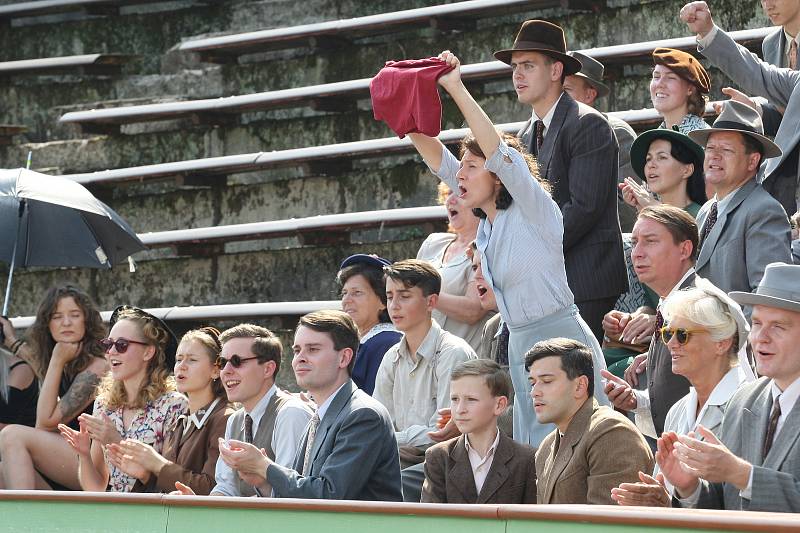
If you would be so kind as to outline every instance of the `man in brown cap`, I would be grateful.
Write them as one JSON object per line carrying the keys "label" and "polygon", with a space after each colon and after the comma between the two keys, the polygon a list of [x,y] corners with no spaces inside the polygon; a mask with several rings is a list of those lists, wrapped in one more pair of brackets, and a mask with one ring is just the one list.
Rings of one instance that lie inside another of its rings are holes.
{"label": "man in brown cap", "polygon": [[[581,53],[571,51],[567,54],[581,61],[582,67],[580,71],[566,77],[563,86],[564,92],[570,96],[577,102],[596,108],[595,101],[608,95],[610,91],[608,86],[602,82],[604,71],[603,64],[591,57]],[[603,113],[612,127],[619,146],[619,162],[618,183],[623,183],[626,177],[637,178],[631,166],[630,149],[637,135],[632,127],[622,119]],[[630,232],[636,219],[636,209],[624,202],[621,191],[617,191],[617,200],[620,225],[623,232]]]}
{"label": "man in brown cap", "polygon": [[681,436],[668,432],[660,439],[656,459],[665,477],[676,488],[673,503],[685,507],[776,512],[800,512],[800,442],[797,437],[800,427],[800,408],[797,401],[800,393],[800,265],[775,263],[767,266],[762,280],[755,292],[731,292],[730,297],[743,306],[752,306],[752,327],[749,337],[755,356],[759,380],[742,387],[729,402],[718,437],[701,425],[697,434]]}
{"label": "man in brown cap", "polygon": [[512,66],[514,85],[519,101],[531,106],[532,117],[519,133],[529,150],[537,157],[540,174],[552,184],[554,199],[562,211],[564,222],[564,252],[567,277],[581,315],[599,340],[603,337],[602,318],[612,308],[617,298],[628,287],[617,209],[618,143],[608,122],[600,112],[564,93],[563,83],[566,77],[582,70],[580,61],[566,53],[566,44],[562,27],[540,20],[529,20],[523,23],[512,48],[495,52],[495,58]]}

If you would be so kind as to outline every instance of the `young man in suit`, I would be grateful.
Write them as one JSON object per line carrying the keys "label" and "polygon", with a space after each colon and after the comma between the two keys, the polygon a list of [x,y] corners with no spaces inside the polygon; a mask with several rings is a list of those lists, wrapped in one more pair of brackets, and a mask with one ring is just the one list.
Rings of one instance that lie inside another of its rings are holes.
{"label": "young man in suit", "polygon": [[762,43],[762,54],[765,61],[781,68],[790,68],[797,70],[798,65],[797,60],[798,44],[800,40],[800,0],[761,0],[762,8],[773,24],[779,27],[775,32],[767,36]]}
{"label": "young man in suit", "polygon": [[425,455],[425,481],[423,485],[421,502],[426,503],[482,503],[489,504],[512,503],[536,503],[535,450],[527,445],[516,443],[498,429],[498,418],[506,409],[511,386],[508,374],[496,362],[484,359],[462,362],[453,369],[450,384],[451,392],[450,397],[452,418],[462,435],[429,448]]}
{"label": "young man in suit", "polygon": [[600,342],[603,336],[602,319],[628,287],[617,208],[617,187],[619,167],[619,146],[612,128],[600,112],[575,100],[563,91],[565,77],[581,71],[581,61],[567,54],[563,30],[558,26],[542,20],[529,20],[523,23],[512,48],[495,52],[494,57],[512,67],[514,85],[519,101],[531,107],[532,117],[519,133],[524,143],[537,159],[540,175],[552,184],[554,199],[562,211],[564,227],[563,243],[567,278],[581,315]]}
{"label": "young man in suit", "polygon": [[[247,442],[258,449],[263,449],[270,460],[285,466],[291,466],[294,460],[295,452],[314,413],[305,403],[278,388],[275,383],[275,378],[280,368],[283,348],[280,340],[268,329],[250,324],[240,324],[222,332],[219,338],[221,344],[220,369],[220,377],[229,401],[239,403],[243,406],[228,418],[224,439],[220,442],[220,450],[226,449],[229,441]],[[241,476],[237,468],[220,459],[217,463],[215,475],[216,485],[210,493],[215,496],[270,496],[271,489],[267,484],[254,486],[247,475]],[[193,494],[192,490],[184,485],[178,489],[183,494]]]}
{"label": "young man in suit", "polygon": [[701,426],[698,433],[680,437],[673,433],[665,433],[659,441],[657,459],[664,476],[677,490],[672,503],[684,507],[777,512],[800,512],[800,408],[797,401],[800,394],[800,298],[797,291],[800,281],[800,266],[777,263],[768,266],[763,279],[754,293],[732,292],[729,296],[742,305],[752,306],[752,327],[749,338],[754,350],[760,379],[741,388],[730,401],[718,437]]}
{"label": "young man in suit", "polygon": [[[763,172],[763,177],[760,181],[767,192],[780,202],[786,212],[791,215],[800,210],[800,167],[797,162],[800,151],[800,88],[800,71],[778,68],[760,59],[738,44],[714,24],[709,7],[705,1],[696,1],[685,5],[679,15],[692,32],[697,34],[699,51],[712,63],[719,68],[747,93],[765,98],[772,104],[784,109],[783,117],[774,133],[775,142],[782,152],[767,160]],[[755,289],[756,283],[746,290]]]}
{"label": "young man in suit", "polygon": [[294,357],[292,363],[298,385],[309,392],[318,407],[298,448],[291,468],[277,464],[254,445],[234,440],[220,448],[220,457],[253,486],[271,485],[274,497],[342,500],[402,501],[398,452],[391,421],[386,410],[381,404],[359,389],[349,377],[359,343],[358,331],[352,319],[341,311],[319,311],[302,317],[296,330],[293,347]]}
{"label": "young man in suit", "polygon": [[545,438],[536,453],[537,504],[613,504],[611,490],[623,482],[637,482],[639,471],[650,471],[653,466],[653,456],[643,436],[625,416],[608,407],[599,405],[593,397],[594,381],[592,354],[587,346],[577,341],[561,338],[537,342],[526,355],[525,366],[530,371],[531,396],[538,421],[542,423],[554,423],[558,428]]}

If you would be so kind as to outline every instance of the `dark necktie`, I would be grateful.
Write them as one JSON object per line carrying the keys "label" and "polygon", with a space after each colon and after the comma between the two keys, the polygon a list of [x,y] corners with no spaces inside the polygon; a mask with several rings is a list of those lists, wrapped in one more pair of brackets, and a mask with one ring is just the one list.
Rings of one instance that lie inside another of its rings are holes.
{"label": "dark necktie", "polygon": [[302,474],[307,475],[310,473],[311,451],[314,445],[315,438],[317,429],[320,422],[319,414],[315,413],[310,422],[304,458]]}
{"label": "dark necktie", "polygon": [[773,400],[773,407],[770,416],[767,429],[765,436],[763,450],[763,458],[766,458],[772,446],[774,439],[779,419],[781,415],[781,411],[779,399],[780,395]]}
{"label": "dark necktie", "polygon": [[253,440],[253,420],[248,413],[246,414],[244,424],[244,439],[246,443],[252,444]]}
{"label": "dark necktie", "polygon": [[534,137],[535,141],[534,145],[535,153],[534,155],[538,155],[543,143],[545,126],[542,120],[537,120],[534,124]]}
{"label": "dark necktie", "polygon": [[499,335],[498,333],[497,341],[496,362],[502,366],[508,366],[509,362],[508,357],[509,330],[505,322],[503,323]]}
{"label": "dark necktie", "polygon": [[664,324],[663,316],[660,310],[660,305],[656,312],[656,317],[655,330],[654,334],[656,338],[660,338],[660,331]]}
{"label": "dark necktie", "polygon": [[704,224],[700,241],[701,249],[703,244],[713,228],[717,220],[718,212],[718,205],[716,201],[712,203],[712,204],[707,217]]}

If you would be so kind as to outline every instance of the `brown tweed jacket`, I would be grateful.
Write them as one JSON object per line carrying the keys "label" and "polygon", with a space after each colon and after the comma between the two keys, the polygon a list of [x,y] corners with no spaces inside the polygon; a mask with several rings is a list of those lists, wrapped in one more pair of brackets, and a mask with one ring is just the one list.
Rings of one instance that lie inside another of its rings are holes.
{"label": "brown tweed jacket", "polygon": [[633,424],[623,415],[605,406],[599,406],[594,398],[589,398],[574,416],[562,438],[557,429],[544,439],[536,455],[536,469],[538,481],[537,502],[541,504],[616,504],[611,498],[611,489],[624,482],[637,482],[639,470],[649,474],[653,468],[653,455],[644,438]]}
{"label": "brown tweed jacket", "polygon": [[425,479],[422,490],[421,502],[426,503],[498,504],[503,503],[536,503],[535,450],[529,446],[517,443],[500,431],[500,437],[491,466],[480,494],[477,494],[474,478],[463,435],[459,437],[434,445],[426,451],[425,466]]}

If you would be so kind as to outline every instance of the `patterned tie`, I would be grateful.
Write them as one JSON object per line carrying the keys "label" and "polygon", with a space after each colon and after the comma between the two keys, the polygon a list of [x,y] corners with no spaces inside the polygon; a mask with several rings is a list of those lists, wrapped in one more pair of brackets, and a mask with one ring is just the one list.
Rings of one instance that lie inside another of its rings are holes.
{"label": "patterned tie", "polygon": [[310,422],[304,458],[302,474],[307,475],[309,474],[311,465],[310,463],[311,457],[311,451],[313,447],[317,429],[320,422],[319,414],[315,413]]}
{"label": "patterned tie", "polygon": [[791,43],[788,56],[789,56],[789,68],[794,69],[792,70],[797,70],[797,65],[798,45],[797,40],[793,39]]}
{"label": "patterned tie", "polygon": [[535,145],[534,143],[535,150],[535,154],[533,155],[538,155],[543,143],[545,126],[542,120],[537,120],[534,125]]}
{"label": "patterned tie", "polygon": [[779,394],[773,401],[773,406],[769,420],[767,431],[765,435],[763,450],[763,458],[766,458],[772,446],[774,439],[779,419],[781,415],[781,409],[779,400],[780,396]]}
{"label": "patterned tie", "polygon": [[716,201],[712,203],[712,204],[702,230],[700,242],[701,249],[703,244],[713,228],[717,220],[718,212],[718,206]]}
{"label": "patterned tie", "polygon": [[244,438],[246,443],[253,444],[253,420],[248,413],[246,414],[244,424]]}
{"label": "patterned tie", "polygon": [[503,323],[497,338],[497,351],[496,362],[502,366],[508,366],[509,362],[508,357],[509,329],[505,323]]}
{"label": "patterned tie", "polygon": [[660,305],[657,309],[656,315],[655,332],[654,334],[659,338],[658,336],[660,335],[660,331],[664,324],[663,315],[662,316],[660,309]]}

